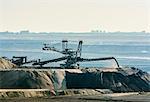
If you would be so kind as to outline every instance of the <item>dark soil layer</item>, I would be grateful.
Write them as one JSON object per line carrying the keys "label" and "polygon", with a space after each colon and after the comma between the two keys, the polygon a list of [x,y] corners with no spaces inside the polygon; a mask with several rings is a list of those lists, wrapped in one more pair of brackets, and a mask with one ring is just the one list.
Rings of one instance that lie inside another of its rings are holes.
{"label": "dark soil layer", "polygon": [[146,92],[150,91],[150,85],[149,81],[145,80],[142,79],[140,74],[141,72],[134,74],[126,76],[120,73],[114,72],[96,72],[88,73],[90,72],[82,73],[74,73],[66,72],[66,84],[67,88],[72,89],[90,88],[91,89],[110,89],[115,92],[124,92],[141,91],[148,91]]}

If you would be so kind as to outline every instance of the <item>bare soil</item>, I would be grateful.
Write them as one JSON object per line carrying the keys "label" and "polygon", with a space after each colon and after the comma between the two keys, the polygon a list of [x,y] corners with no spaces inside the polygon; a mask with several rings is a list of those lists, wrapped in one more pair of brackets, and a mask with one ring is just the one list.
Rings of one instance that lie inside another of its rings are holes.
{"label": "bare soil", "polygon": [[35,98],[14,98],[0,99],[0,102],[149,102],[150,100],[150,93],[134,94],[129,94],[131,93],[127,94],[127,93],[123,95],[116,94],[102,95],[96,95],[80,96],[59,96],[45,97],[41,98],[43,97]]}

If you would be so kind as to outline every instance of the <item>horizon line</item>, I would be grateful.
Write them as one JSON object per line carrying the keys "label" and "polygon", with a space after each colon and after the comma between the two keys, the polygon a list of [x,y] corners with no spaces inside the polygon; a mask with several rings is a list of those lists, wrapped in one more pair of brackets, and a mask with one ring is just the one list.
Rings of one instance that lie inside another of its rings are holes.
{"label": "horizon line", "polygon": [[146,30],[140,31],[110,31],[102,30],[98,30],[84,31],[35,31],[25,30],[15,31],[11,31],[5,30],[7,31],[0,31],[0,33],[7,33],[5,32],[10,33],[150,33],[149,31],[144,31]]}

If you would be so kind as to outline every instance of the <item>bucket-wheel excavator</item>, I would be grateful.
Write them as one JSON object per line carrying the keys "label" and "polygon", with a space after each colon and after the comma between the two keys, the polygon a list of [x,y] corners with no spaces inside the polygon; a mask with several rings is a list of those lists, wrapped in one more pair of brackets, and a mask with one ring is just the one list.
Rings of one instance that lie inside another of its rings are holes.
{"label": "bucket-wheel excavator", "polygon": [[114,60],[116,63],[117,67],[119,67],[119,63],[117,61],[114,57],[110,57],[98,58],[82,58],[81,55],[82,49],[82,45],[83,41],[79,41],[79,43],[77,49],[78,50],[73,50],[69,48],[68,47],[68,41],[66,40],[62,40],[62,49],[61,51],[55,48],[56,47],[51,47],[47,45],[49,44],[44,44],[44,47],[41,49],[46,50],[48,50],[57,52],[63,54],[64,56],[59,58],[43,61],[41,61],[33,63],[33,65],[38,65],[42,67],[44,65],[49,63],[63,61],[63,60],[65,61],[64,64],[60,64],[60,67],[63,68],[74,68],[79,67],[79,66],[78,62],[82,62],[93,61],[108,60]]}

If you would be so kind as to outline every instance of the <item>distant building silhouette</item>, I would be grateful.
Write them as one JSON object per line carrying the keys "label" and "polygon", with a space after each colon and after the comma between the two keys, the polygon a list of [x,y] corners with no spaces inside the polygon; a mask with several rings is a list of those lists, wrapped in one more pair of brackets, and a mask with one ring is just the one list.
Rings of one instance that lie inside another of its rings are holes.
{"label": "distant building silhouette", "polygon": [[30,33],[29,30],[24,30],[20,31],[20,34],[26,34]]}

